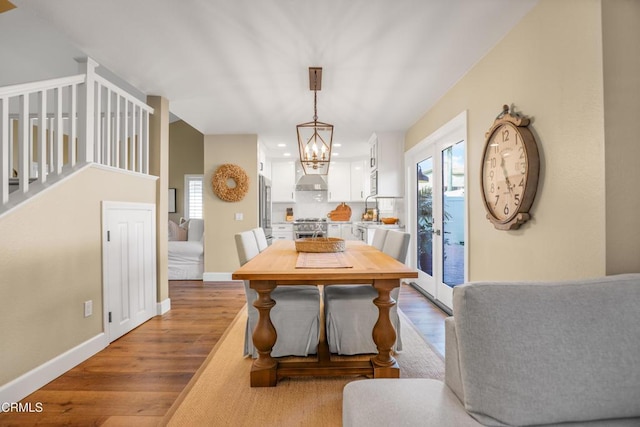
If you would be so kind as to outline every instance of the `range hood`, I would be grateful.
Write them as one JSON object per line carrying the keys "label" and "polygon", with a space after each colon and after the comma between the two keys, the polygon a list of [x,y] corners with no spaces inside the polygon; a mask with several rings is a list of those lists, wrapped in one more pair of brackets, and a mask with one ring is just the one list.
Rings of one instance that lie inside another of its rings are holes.
{"label": "range hood", "polygon": [[328,187],[326,182],[321,175],[308,175],[304,174],[297,179],[295,190],[298,191],[327,191]]}

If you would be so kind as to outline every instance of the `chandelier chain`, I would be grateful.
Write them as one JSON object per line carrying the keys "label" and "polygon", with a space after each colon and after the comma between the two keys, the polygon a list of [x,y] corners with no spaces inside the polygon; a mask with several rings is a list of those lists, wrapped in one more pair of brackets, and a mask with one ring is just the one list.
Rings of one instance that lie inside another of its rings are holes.
{"label": "chandelier chain", "polygon": [[317,114],[317,71],[314,71],[314,114],[313,118],[314,122],[317,122],[318,117]]}

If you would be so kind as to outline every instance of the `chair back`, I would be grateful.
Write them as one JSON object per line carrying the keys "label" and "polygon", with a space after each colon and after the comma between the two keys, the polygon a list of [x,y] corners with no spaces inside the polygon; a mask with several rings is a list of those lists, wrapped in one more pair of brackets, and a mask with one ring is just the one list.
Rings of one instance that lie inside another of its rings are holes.
{"label": "chair back", "polygon": [[410,233],[392,230],[388,230],[382,251],[388,255],[403,263],[405,262],[408,251],[410,237]]}
{"label": "chair back", "polygon": [[265,233],[263,228],[259,227],[252,230],[253,234],[254,233],[256,241],[258,246],[259,252],[261,252],[267,248],[268,244]]}
{"label": "chair back", "polygon": [[387,234],[388,230],[387,229],[377,228],[379,229],[375,229],[374,236],[373,234],[372,246],[382,251]]}
{"label": "chair back", "polygon": [[249,230],[235,235],[236,246],[238,254],[239,260],[241,266],[245,264],[259,253],[259,251],[255,235],[252,230]]}

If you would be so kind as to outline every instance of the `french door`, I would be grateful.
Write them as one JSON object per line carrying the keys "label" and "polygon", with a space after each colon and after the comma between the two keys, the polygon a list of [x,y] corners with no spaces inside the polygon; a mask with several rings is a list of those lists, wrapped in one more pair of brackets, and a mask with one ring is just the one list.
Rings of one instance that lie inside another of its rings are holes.
{"label": "french door", "polygon": [[466,113],[462,113],[407,152],[405,162],[407,166],[406,175],[408,201],[408,230],[412,233],[410,265],[419,271],[419,276],[415,283],[425,292],[445,306],[451,309],[453,287],[465,282],[468,276],[467,247],[466,157]]}

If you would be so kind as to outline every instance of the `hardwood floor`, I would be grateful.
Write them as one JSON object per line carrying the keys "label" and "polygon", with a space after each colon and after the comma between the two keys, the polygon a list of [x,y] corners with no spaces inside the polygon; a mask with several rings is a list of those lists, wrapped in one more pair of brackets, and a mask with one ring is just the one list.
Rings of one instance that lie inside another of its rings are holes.
{"label": "hardwood floor", "polygon": [[[0,426],[20,425],[119,426],[153,426],[157,425],[213,348],[245,302],[243,284],[191,281],[172,281],[169,290],[172,308],[167,314],[152,319],[114,342],[102,351],[24,399],[22,403],[30,403],[33,409],[41,402],[43,412],[15,413],[0,413]],[[398,305],[437,350],[444,354],[444,319],[447,315],[410,286],[402,285]]]}
{"label": "hardwood floor", "polygon": [[417,328],[429,344],[430,343],[443,357],[445,354],[445,339],[444,320],[448,315],[418,291],[411,286],[403,284],[398,301],[398,305]]}

